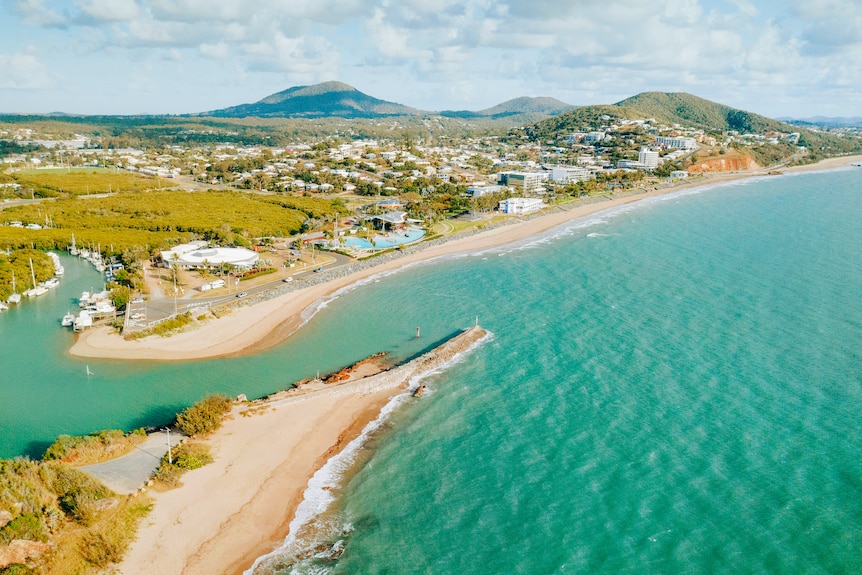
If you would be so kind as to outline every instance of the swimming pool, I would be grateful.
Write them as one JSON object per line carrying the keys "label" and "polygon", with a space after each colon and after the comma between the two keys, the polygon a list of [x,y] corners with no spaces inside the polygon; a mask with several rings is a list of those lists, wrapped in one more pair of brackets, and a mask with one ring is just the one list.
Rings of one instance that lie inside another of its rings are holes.
{"label": "swimming pool", "polygon": [[349,236],[341,239],[342,243],[347,247],[358,249],[383,249],[411,243],[415,242],[422,238],[426,233],[424,229],[414,228],[409,228],[403,232],[391,233],[385,235],[375,234],[373,237],[373,244],[365,238],[354,236]]}

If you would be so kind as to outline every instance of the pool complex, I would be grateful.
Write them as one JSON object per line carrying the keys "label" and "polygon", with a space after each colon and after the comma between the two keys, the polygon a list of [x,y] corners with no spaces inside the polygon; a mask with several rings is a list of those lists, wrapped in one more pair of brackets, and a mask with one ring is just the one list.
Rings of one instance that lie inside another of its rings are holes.
{"label": "pool complex", "polygon": [[341,241],[345,246],[356,249],[384,249],[415,242],[422,238],[426,233],[424,229],[414,228],[408,228],[405,232],[389,233],[385,235],[375,234],[373,243],[364,238],[353,236],[344,237]]}

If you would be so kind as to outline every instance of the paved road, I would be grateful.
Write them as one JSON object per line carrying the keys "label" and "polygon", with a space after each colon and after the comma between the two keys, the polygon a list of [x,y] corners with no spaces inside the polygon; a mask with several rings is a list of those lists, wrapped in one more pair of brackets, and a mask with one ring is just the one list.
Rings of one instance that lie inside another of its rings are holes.
{"label": "paved road", "polygon": [[[167,433],[161,431],[152,434],[132,452],[116,459],[103,463],[80,467],[79,469],[88,473],[99,479],[115,492],[122,494],[130,494],[135,492],[146,484],[159,465],[162,457],[168,452]],[[173,432],[169,437],[173,448],[182,441],[182,436]]]}
{"label": "paved road", "polygon": [[[237,301],[236,295],[237,291],[236,287],[232,286],[233,292],[220,296],[205,298],[180,298],[175,302],[173,298],[152,298],[143,303],[130,304],[130,315],[140,314],[145,317],[138,320],[140,325],[174,315],[175,305],[177,312],[181,313],[197,307],[204,308]],[[326,263],[318,265],[310,265],[292,273],[295,282],[314,274],[313,270],[319,268],[329,271],[350,264],[353,260],[349,257],[335,252],[326,252],[325,255],[331,260]],[[278,278],[268,283],[242,290],[246,292],[249,297],[261,292],[271,290],[282,285],[281,274]]]}

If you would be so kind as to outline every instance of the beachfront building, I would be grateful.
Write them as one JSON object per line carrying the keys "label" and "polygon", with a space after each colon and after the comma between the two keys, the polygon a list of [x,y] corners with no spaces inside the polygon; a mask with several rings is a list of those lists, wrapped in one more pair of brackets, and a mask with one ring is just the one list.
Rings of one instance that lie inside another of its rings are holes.
{"label": "beachfront building", "polygon": [[549,179],[556,183],[564,185],[590,179],[593,175],[586,169],[579,166],[551,166],[549,169]]}
{"label": "beachfront building", "polygon": [[405,228],[407,221],[408,223],[407,213],[403,211],[394,211],[368,217],[370,218],[377,229],[386,230]]}
{"label": "beachfront building", "polygon": [[548,172],[516,172],[500,172],[498,180],[499,185],[512,187],[515,191],[526,195],[540,193],[545,191],[542,183],[548,180],[549,175]]}
{"label": "beachfront building", "polygon": [[649,170],[654,169],[658,166],[659,162],[659,154],[657,151],[651,150],[647,148],[642,148],[639,153],[638,162],[642,164],[645,168]]}
{"label": "beachfront building", "polygon": [[543,200],[536,198],[514,197],[499,202],[498,209],[501,213],[516,215],[520,215],[534,212],[543,209],[546,205]]}
{"label": "beachfront building", "polygon": [[258,260],[260,256],[254,251],[243,248],[230,248],[208,247],[208,242],[202,241],[195,241],[186,244],[182,244],[161,252],[161,259],[165,267],[177,265],[184,269],[196,269],[216,267],[222,264],[227,264],[233,267],[251,269]]}

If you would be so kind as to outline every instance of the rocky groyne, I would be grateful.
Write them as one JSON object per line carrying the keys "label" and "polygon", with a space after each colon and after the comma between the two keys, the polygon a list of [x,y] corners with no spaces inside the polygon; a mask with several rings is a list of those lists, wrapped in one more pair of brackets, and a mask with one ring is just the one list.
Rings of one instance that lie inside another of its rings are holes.
{"label": "rocky groyne", "polygon": [[415,377],[427,374],[443,367],[454,360],[460,354],[470,350],[488,335],[487,331],[477,325],[463,331],[447,341],[422,355],[403,364],[370,376],[342,383],[322,384],[318,386],[306,384],[261,400],[262,403],[273,405],[288,401],[299,400],[310,395],[326,394],[337,395],[357,392],[372,393],[386,389],[411,388],[411,382]]}

